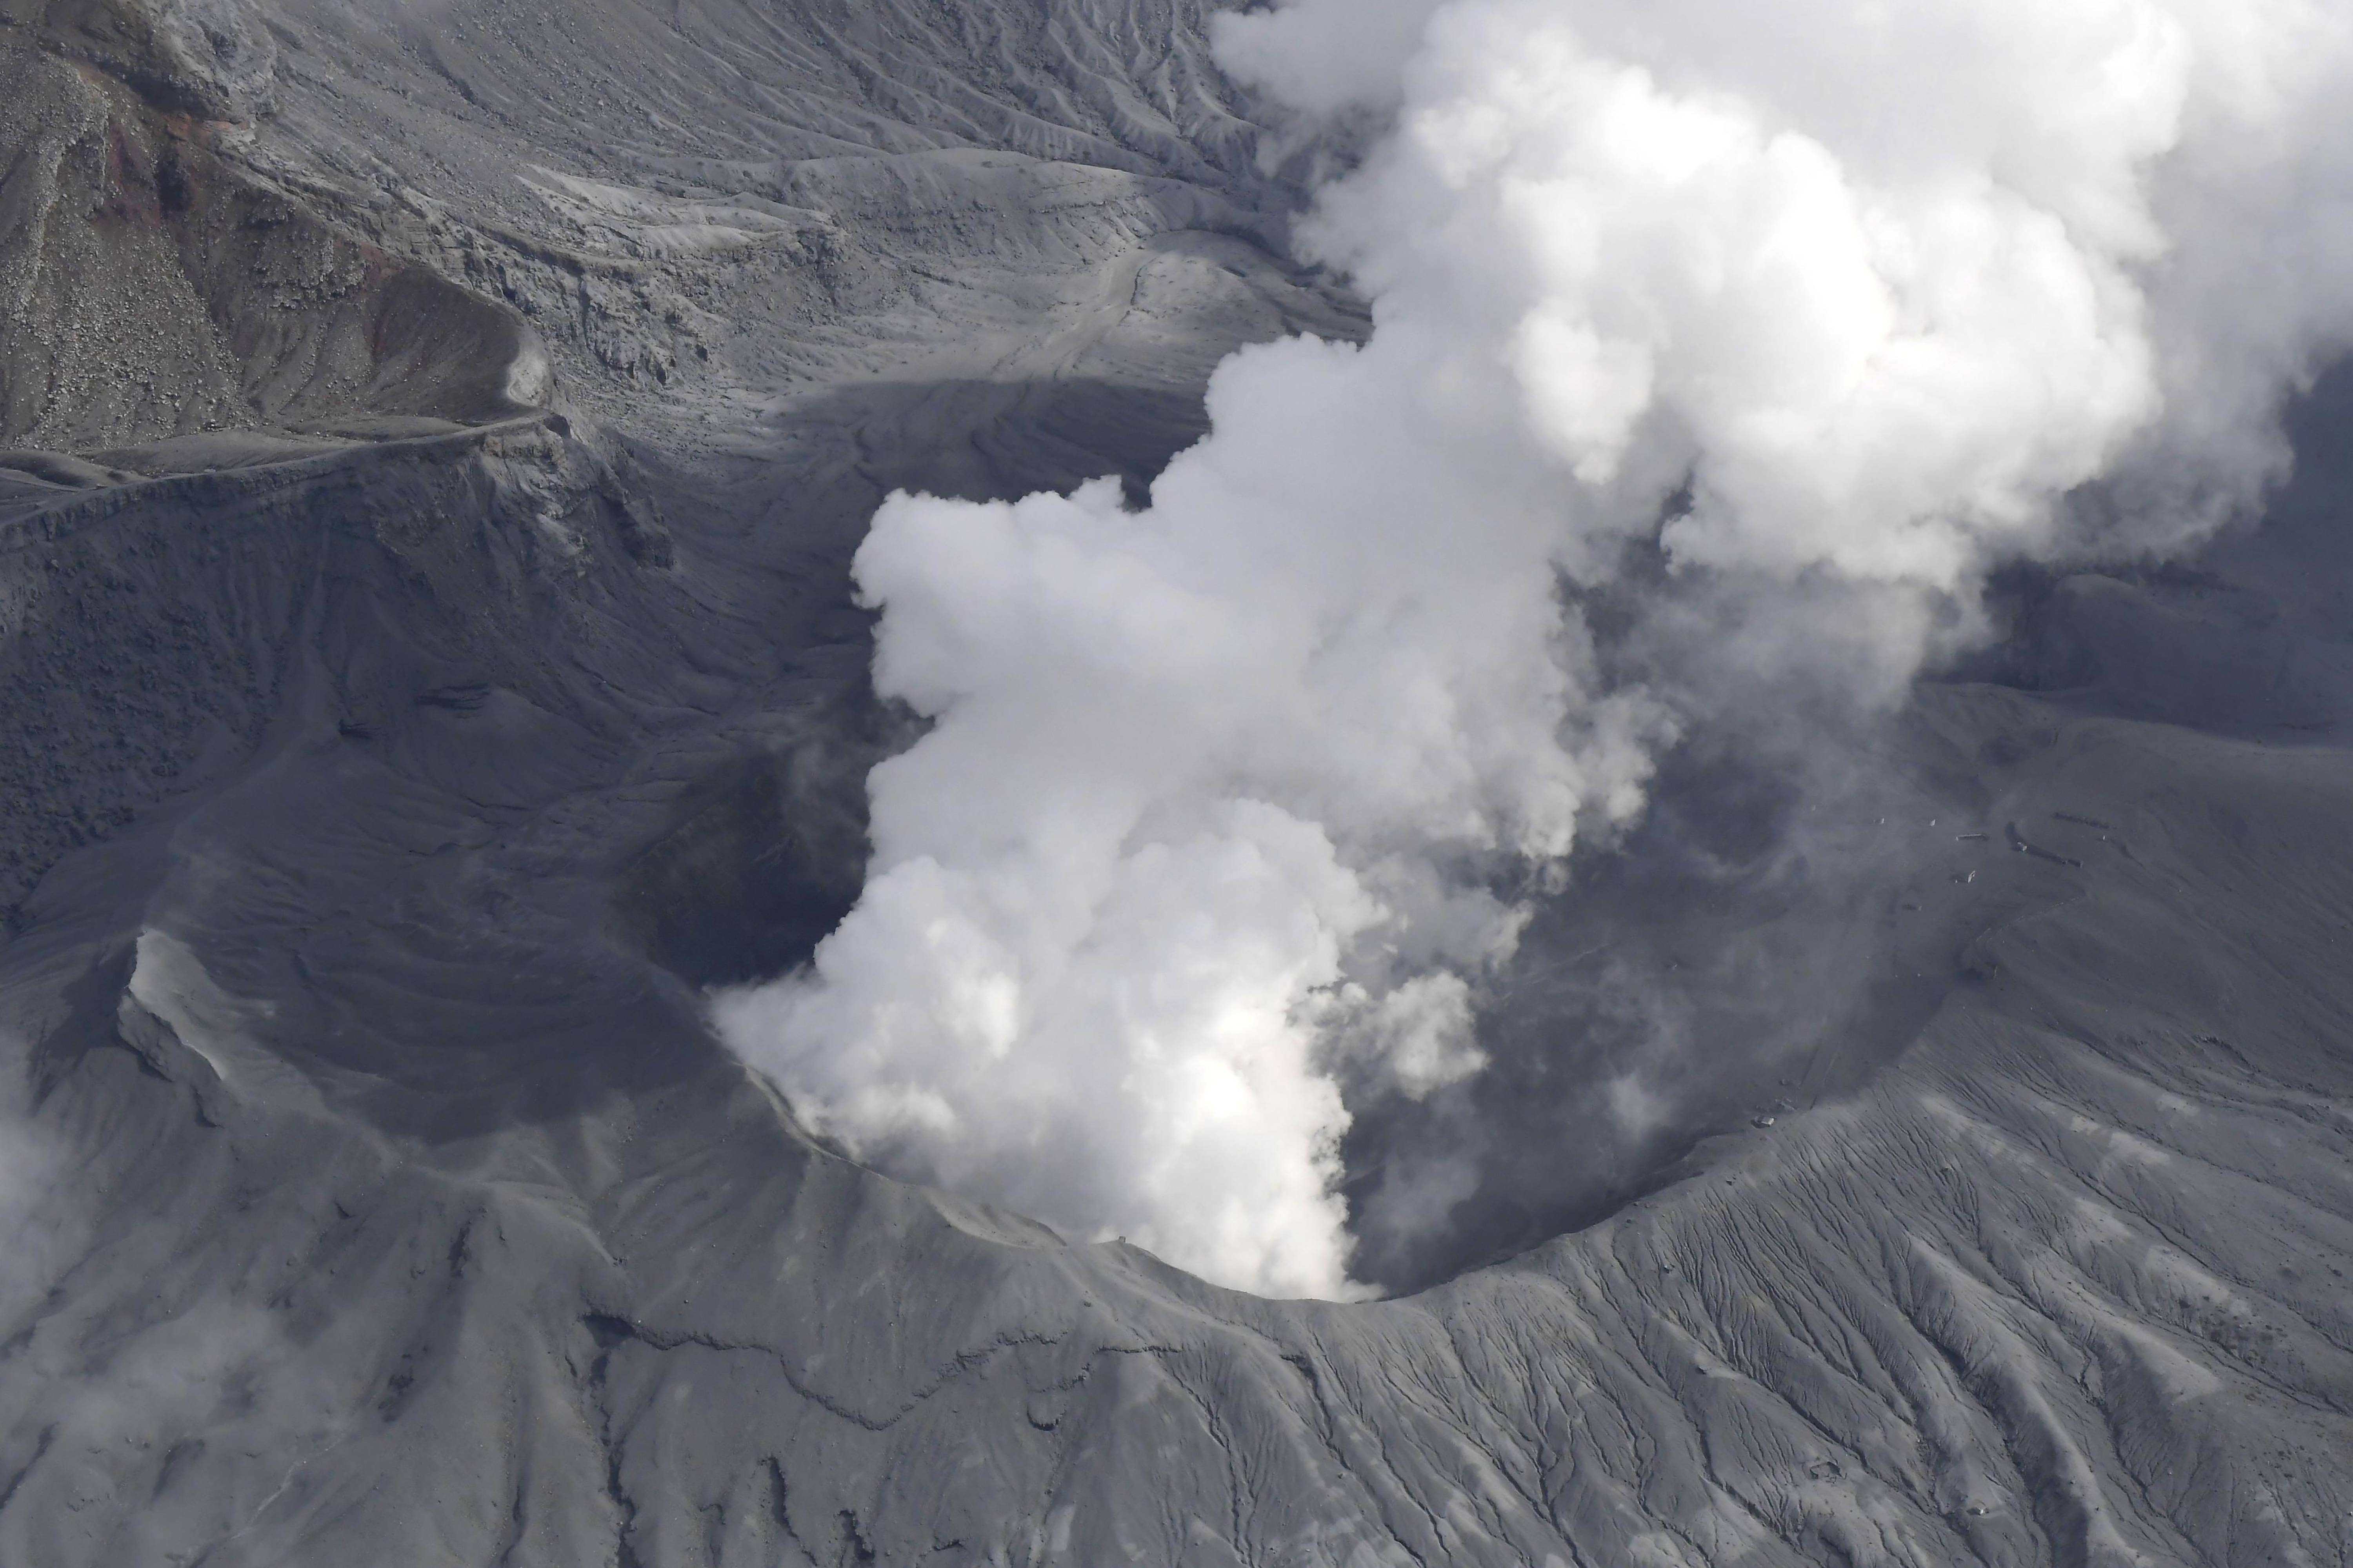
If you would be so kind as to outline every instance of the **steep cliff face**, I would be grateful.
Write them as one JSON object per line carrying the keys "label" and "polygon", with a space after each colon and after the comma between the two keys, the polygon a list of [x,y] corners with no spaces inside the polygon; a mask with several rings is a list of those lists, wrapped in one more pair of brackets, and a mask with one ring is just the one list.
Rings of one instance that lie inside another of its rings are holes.
{"label": "steep cliff face", "polygon": [[[1836,826],[1852,865],[1891,867],[1860,913],[1832,875],[1777,893],[1789,941],[1852,943],[1904,989],[1864,1039],[1729,1084],[1699,1143],[1594,1224],[1414,1296],[1356,1306],[1260,1300],[865,1170],[821,1148],[710,1038],[698,986],[789,967],[854,887],[863,769],[905,737],[866,692],[867,618],[848,601],[847,560],[880,496],[901,484],[978,496],[1152,471],[1200,430],[1199,384],[1220,353],[1282,331],[1362,331],[1346,298],[1277,258],[1282,195],[1248,110],[1208,68],[1198,10],[1155,5],[545,9],[495,0],[422,14],[292,5],[206,34],[206,13],[11,15],[5,39],[6,431],[0,527],[0,1038],[19,1087],[0,1131],[0,1561],[47,1563],[2341,1563],[2353,1550],[2353,801],[2334,405],[2315,405],[2306,473],[2265,528],[2178,574],[2086,574],[2040,586],[1997,679],[1929,687],[1894,740],[1917,812]],[[1695,972],[1727,936],[1703,909],[1672,931]],[[1521,1126],[1529,1167],[1584,1157]]]}
{"label": "steep cliff face", "polygon": [[1155,235],[1205,228],[1277,248],[1291,200],[1269,137],[1209,60],[1202,4],[757,6],[731,0],[678,7],[615,0],[551,8],[509,0],[400,11],[307,0],[282,8],[278,107],[247,154],[391,253],[423,260],[514,306],[546,339],[581,405],[670,425],[675,439],[882,367],[909,375],[994,340],[1005,353],[1027,342],[1060,279],[1095,279]]}
{"label": "steep cliff face", "polygon": [[31,41],[125,83],[162,111],[209,121],[248,123],[270,109],[277,46],[261,11],[245,0],[11,0],[0,9],[0,23]]}
{"label": "steep cliff face", "polygon": [[545,355],[515,315],[427,270],[394,259],[241,164],[236,155],[269,79],[268,31],[246,10],[87,8],[0,18],[0,70],[10,83],[0,122],[0,444],[82,450],[174,435],[397,415],[469,421],[501,416],[545,397]]}

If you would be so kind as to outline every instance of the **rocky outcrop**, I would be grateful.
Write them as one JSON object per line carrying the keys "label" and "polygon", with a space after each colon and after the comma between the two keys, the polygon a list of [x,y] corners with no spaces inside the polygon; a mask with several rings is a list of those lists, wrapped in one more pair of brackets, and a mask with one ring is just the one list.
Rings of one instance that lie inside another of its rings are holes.
{"label": "rocky outcrop", "polygon": [[158,110],[200,121],[247,123],[270,110],[278,47],[258,8],[250,0],[6,0],[0,4],[0,26],[125,83]]}
{"label": "rocky outcrop", "polygon": [[120,79],[56,51],[57,38],[32,29],[0,29],[0,443],[78,449],[202,430],[344,421],[369,415],[407,415],[465,422],[501,417],[544,400],[549,389],[545,356],[515,313],[324,223],[300,197],[253,176],[226,152],[237,132],[204,117],[229,107],[219,101],[191,108],[121,60],[108,57]]}

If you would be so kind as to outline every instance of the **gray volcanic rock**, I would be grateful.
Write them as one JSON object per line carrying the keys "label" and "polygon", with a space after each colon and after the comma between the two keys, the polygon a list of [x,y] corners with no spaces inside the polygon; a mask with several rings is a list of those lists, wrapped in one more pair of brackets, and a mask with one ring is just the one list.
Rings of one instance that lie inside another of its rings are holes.
{"label": "gray volcanic rock", "polygon": [[545,356],[530,330],[507,312],[432,272],[398,263],[223,156],[234,130],[197,124],[0,30],[0,66],[12,88],[0,111],[0,439],[15,445],[87,448],[203,431],[378,414],[479,420],[518,411],[546,393]]}
{"label": "gray volcanic rock", "polygon": [[203,121],[248,122],[270,108],[277,48],[261,12],[245,0],[9,0],[0,10],[0,24],[26,32],[69,57],[80,58],[132,87],[161,109]]}
{"label": "gray volcanic rock", "polygon": [[1515,1160],[1480,1249],[1525,1248],[1411,1296],[1366,1305],[1265,1301],[862,1168],[820,1147],[709,1036],[699,987],[788,968],[856,890],[863,771],[905,736],[866,689],[867,617],[849,602],[846,562],[880,496],[902,484],[978,497],[1154,470],[1201,430],[1200,382],[1222,353],[1284,331],[1363,331],[1343,293],[1279,259],[1286,188],[1260,164],[1272,141],[1208,66],[1199,10],[1147,1],[881,7],[483,4],[391,11],[303,3],[274,10],[276,118],[229,135],[135,68],[189,10],[105,54],[45,15],[5,37],[6,441],[0,466],[0,1032],[21,1091],[0,1140],[0,1562],[48,1564],[1421,1563],[2343,1563],[2353,1543],[2353,756],[2345,747],[2342,396],[2313,402],[2302,478],[2265,527],[2177,574],[2090,574],[2028,587],[2002,660],[1927,689],[1893,741],[1895,808],[1855,806],[1746,882],[1677,881],[1666,828],[1592,904],[1537,929],[1502,1026],[1577,1063],[1588,925],[1654,946],[1736,1021],[1754,959],[1869,970],[1878,999],[1744,1058],[1574,1232],[1526,1246],[1594,1197],[1580,1080],[1516,1083]]}
{"label": "gray volcanic rock", "polygon": [[[280,8],[279,107],[239,155],[371,241],[505,300],[547,338],[575,403],[644,423],[652,401],[677,440],[772,409],[796,391],[875,374],[1029,375],[1006,360],[1036,345],[1044,311],[1058,326],[1103,309],[1151,237],[1205,229],[1278,250],[1294,193],[1260,170],[1272,145],[1210,63],[1199,2],[762,6],[725,0],[679,7],[612,0],[553,7],[510,0],[403,11],[303,0]],[[1329,302],[1298,300],[1296,307],[1328,319]]]}

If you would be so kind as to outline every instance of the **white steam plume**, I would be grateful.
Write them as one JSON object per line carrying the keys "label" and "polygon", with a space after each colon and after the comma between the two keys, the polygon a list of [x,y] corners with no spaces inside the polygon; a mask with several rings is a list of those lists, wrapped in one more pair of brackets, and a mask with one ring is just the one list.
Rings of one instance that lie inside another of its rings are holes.
{"label": "white steam plume", "polygon": [[1002,506],[894,495],[855,562],[861,593],[881,609],[875,682],[935,724],[871,778],[874,853],[862,900],[800,977],[722,1000],[726,1037],[821,1130],[889,1166],[1014,1205],[1082,1237],[1123,1234],[1213,1279],[1273,1293],[1350,1292],[1335,1143],[1348,1122],[1340,1090],[1424,1094],[1480,1068],[1469,1020],[1481,973],[1512,948],[1520,913],[1485,889],[1546,885],[1578,831],[1637,811],[1651,749],[1674,728],[1674,692],[1607,689],[1561,582],[1598,585],[1680,495],[1660,541],[1684,582],[1716,582],[1742,614],[1715,620],[1719,660],[1793,657],[1834,641],[1862,697],[1897,695],[1999,557],[2070,549],[2062,498],[2103,476],[2138,482],[2144,542],[2169,543],[2211,524],[2278,470],[2277,400],[2344,336],[2353,289],[2340,103],[2353,102],[2346,23],[2303,0],[1302,0],[1227,24],[1228,65],[1310,112],[1360,105],[1396,120],[1367,163],[1324,195],[1309,242],[1373,297],[1377,330],[1362,350],[1296,339],[1237,353],[1211,383],[1212,431],[1130,512],[1110,481]]}

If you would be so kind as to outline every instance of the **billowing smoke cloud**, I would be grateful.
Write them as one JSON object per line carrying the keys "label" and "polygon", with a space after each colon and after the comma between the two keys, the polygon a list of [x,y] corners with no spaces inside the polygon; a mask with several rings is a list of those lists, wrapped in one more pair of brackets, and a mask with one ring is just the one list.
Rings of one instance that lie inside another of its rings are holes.
{"label": "billowing smoke cloud", "polygon": [[[1271,1293],[1350,1292],[1336,1148],[1353,1101],[1428,1094],[1482,1068],[1470,1026],[1481,988],[1577,839],[1637,814],[1652,756],[1704,693],[1666,679],[1608,678],[1577,608],[1646,544],[1679,587],[1654,630],[1701,648],[1688,668],[1798,666],[1867,701],[1897,698],[1925,658],[1971,634],[1975,584],[2001,557],[2177,542],[2217,522],[2277,473],[2276,403],[2342,337],[2353,293],[2339,105],[2352,50],[2329,8],[2285,0],[1803,0],[1766,7],[1728,0],[1304,0],[1228,23],[1228,65],[1310,114],[1368,110],[1393,126],[1363,165],[1324,195],[1307,242],[1373,298],[1376,331],[1363,348],[1295,340],[1239,353],[1211,383],[1212,430],[1130,511],[1111,482],[998,506],[893,496],[855,562],[861,593],[880,609],[876,686],[934,721],[926,736],[871,775],[873,856],[862,900],[799,977],[721,1002],[725,1035],[822,1131],[889,1167],[1012,1204],[1083,1238],[1124,1235],[1208,1278]],[[2097,479],[2132,503],[2092,516],[2069,500]]]}

